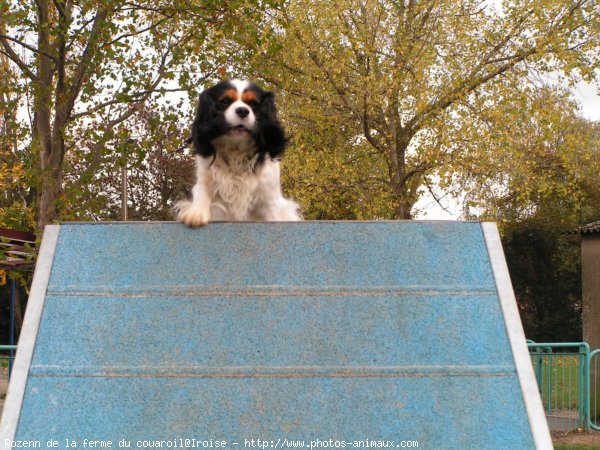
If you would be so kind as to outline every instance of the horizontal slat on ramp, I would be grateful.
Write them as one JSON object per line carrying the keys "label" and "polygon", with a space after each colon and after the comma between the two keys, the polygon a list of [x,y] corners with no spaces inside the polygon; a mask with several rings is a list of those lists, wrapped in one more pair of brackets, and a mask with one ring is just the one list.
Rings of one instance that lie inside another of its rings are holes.
{"label": "horizontal slat on ramp", "polygon": [[[13,418],[13,439],[57,439],[63,446],[66,439],[139,440],[194,438],[227,440],[229,448],[243,445],[244,439],[356,441],[367,440],[419,441],[419,448],[541,448],[548,443],[542,409],[541,424],[532,423],[530,399],[525,400],[496,279],[481,223],[362,222],[305,222],[280,224],[220,223],[195,231],[174,223],[118,224],[61,224],[43,307],[26,387],[20,396],[11,392],[7,401],[19,401],[18,417]],[[2,432],[10,429],[3,419]]]}

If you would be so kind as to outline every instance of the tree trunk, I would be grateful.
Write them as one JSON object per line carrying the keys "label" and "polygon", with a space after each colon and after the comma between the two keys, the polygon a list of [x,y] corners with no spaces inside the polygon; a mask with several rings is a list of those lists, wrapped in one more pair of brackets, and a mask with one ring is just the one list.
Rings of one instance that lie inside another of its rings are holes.
{"label": "tree trunk", "polygon": [[391,184],[392,189],[396,201],[396,205],[394,209],[394,218],[398,220],[408,220],[412,219],[411,211],[414,202],[409,194],[407,182],[409,177],[407,174],[406,155],[408,147],[414,133],[412,130],[401,128],[398,124],[398,129],[394,130],[394,148],[392,151],[392,161],[394,170],[392,175]]}
{"label": "tree trunk", "polygon": [[[61,191],[62,179],[62,172],[60,166],[57,166],[50,161],[42,162],[42,187],[39,209],[38,226],[41,230],[48,224],[53,222],[57,217],[57,201]],[[53,158],[45,158],[50,160]]]}
{"label": "tree trunk", "polygon": [[38,227],[42,229],[56,218],[56,207],[57,187],[59,183],[53,178],[56,174],[51,162],[54,149],[51,122],[52,88],[54,73],[52,61],[48,56],[52,51],[48,32],[49,24],[48,0],[37,1],[39,30],[38,35],[38,48],[43,52],[38,55],[37,70],[38,84],[34,93],[34,103],[36,132],[39,144],[41,171],[41,195],[39,208]]}
{"label": "tree trunk", "polygon": [[396,205],[394,209],[394,219],[399,220],[411,220],[412,218],[411,212],[413,204],[412,200],[409,197],[407,186],[405,181],[399,181],[404,177],[398,177],[397,180],[395,176],[392,182],[392,188],[396,202]]}
{"label": "tree trunk", "polygon": [[412,220],[412,216],[411,211],[413,205],[403,197],[400,201],[400,203],[395,211],[395,218],[398,220]]}

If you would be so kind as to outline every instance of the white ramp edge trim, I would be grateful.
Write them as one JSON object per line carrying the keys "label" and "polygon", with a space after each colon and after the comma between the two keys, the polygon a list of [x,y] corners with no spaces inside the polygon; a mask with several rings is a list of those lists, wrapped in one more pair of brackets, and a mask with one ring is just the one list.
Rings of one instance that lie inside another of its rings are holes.
{"label": "white ramp edge trim", "polygon": [[3,447],[7,449],[12,447],[5,445],[15,439],[17,429],[34,349],[43,310],[48,285],[60,229],[60,225],[47,225],[44,230],[42,242],[38,256],[22,329],[23,331],[19,338],[17,353],[15,359],[0,425],[0,441]]}
{"label": "white ramp edge trim", "polygon": [[535,445],[538,450],[553,450],[553,445],[547,421],[540,396],[519,313],[498,229],[496,224],[491,222],[483,222],[482,228],[491,263],[493,273],[497,288],[509,340],[514,360]]}

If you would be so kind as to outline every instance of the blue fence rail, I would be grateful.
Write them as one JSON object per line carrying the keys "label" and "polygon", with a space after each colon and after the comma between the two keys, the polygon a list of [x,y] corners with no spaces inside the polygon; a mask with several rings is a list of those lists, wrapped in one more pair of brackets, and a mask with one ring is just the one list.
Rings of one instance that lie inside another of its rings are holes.
{"label": "blue fence rail", "polygon": [[586,429],[591,428],[590,417],[589,398],[590,387],[589,366],[590,350],[587,343],[537,343],[529,342],[528,344],[536,378],[550,429],[556,431],[566,431],[579,428]]}
{"label": "blue fence rail", "polygon": [[566,431],[578,428],[600,430],[600,350],[590,351],[589,345],[583,342],[575,343],[536,343],[528,340],[530,353],[534,370],[550,429],[554,431]]}
{"label": "blue fence rail", "polygon": [[[4,367],[4,363],[6,360],[6,366],[8,371],[8,375],[9,379],[12,371],[12,367],[15,357],[15,353],[17,349],[17,345],[0,345],[0,361],[1,367]],[[3,353],[7,351],[9,353]]]}
{"label": "blue fence rail", "polygon": [[590,354],[588,368],[589,366],[590,408],[590,427],[595,430],[600,430],[600,373],[599,375],[600,365],[599,361],[600,357],[600,348],[591,352]]}

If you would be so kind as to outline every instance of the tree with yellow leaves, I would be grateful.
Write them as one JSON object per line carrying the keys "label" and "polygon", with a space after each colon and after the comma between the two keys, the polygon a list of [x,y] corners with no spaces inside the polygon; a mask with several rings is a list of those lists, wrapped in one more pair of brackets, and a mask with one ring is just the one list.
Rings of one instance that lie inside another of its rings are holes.
{"label": "tree with yellow leaves", "polygon": [[[599,65],[600,7],[593,0],[515,0],[498,3],[472,0],[289,0],[263,23],[264,40],[258,44],[263,51],[255,54],[253,70],[279,89],[284,116],[295,134],[290,159],[298,163],[289,171],[292,189],[309,191],[311,205],[315,203],[319,191],[346,192],[364,208],[373,198],[381,202],[381,208],[373,208],[373,217],[406,219],[412,217],[414,205],[425,190],[440,177],[462,176],[475,155],[466,151],[478,146],[484,155],[487,134],[481,131],[481,114],[506,111],[508,100],[519,98],[524,101],[536,88],[532,75],[560,73],[569,80],[580,78],[592,80]],[[333,171],[311,181],[309,171],[295,176],[296,166],[306,160],[313,165],[313,179],[324,171]],[[493,171],[493,159],[480,159],[481,166]],[[362,183],[366,188],[361,199],[355,183]],[[505,148],[502,158],[511,159],[510,150]],[[326,165],[318,162],[323,155],[328,157]]]}
{"label": "tree with yellow leaves", "polygon": [[[255,0],[142,0],[138,1],[112,0],[0,0],[0,53],[3,57],[4,68],[11,72],[9,91],[19,94],[20,107],[30,112],[29,135],[20,140],[20,150],[25,149],[40,166],[32,180],[37,208],[37,225],[40,229],[59,218],[62,204],[69,203],[65,197],[65,169],[74,147],[85,148],[92,157],[93,169],[113,149],[120,150],[124,143],[115,141],[125,136],[130,119],[144,110],[149,101],[173,91],[189,94],[194,100],[204,81],[213,76],[230,56],[221,51],[219,41],[230,33],[233,25],[261,10],[263,2]],[[111,154],[113,164],[122,154]]]}

